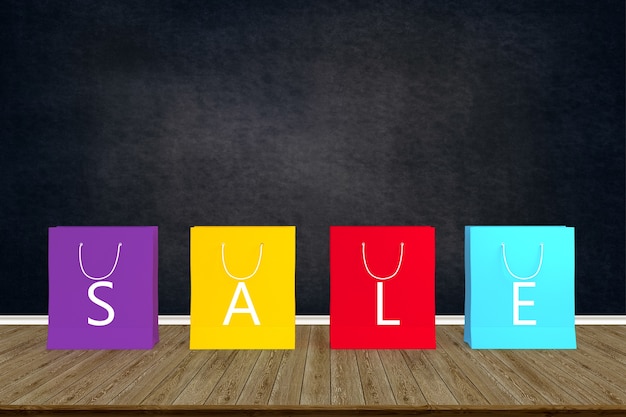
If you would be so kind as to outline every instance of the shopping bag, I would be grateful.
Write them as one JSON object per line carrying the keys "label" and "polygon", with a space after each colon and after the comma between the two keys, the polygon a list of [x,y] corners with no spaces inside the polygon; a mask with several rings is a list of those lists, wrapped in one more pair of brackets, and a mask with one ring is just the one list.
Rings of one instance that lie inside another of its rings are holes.
{"label": "shopping bag", "polygon": [[190,349],[295,349],[295,226],[194,226],[190,230],[191,250],[191,316]]}
{"label": "shopping bag", "polygon": [[574,267],[575,253],[574,228],[561,226],[465,226],[465,274],[466,278],[464,339],[472,348],[509,349],[576,349],[575,322]]}
{"label": "shopping bag", "polygon": [[432,349],[436,348],[435,327],[434,272],[435,268],[435,229],[428,226],[331,226],[330,231],[330,347],[334,349]]}
{"label": "shopping bag", "polygon": [[158,341],[158,227],[61,227],[49,227],[49,302],[48,349],[151,349]]}

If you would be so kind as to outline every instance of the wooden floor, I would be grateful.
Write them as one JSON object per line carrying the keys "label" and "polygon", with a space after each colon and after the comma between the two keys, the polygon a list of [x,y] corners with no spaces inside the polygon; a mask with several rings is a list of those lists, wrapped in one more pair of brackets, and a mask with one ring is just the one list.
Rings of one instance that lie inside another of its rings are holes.
{"label": "wooden floor", "polygon": [[82,415],[105,411],[131,415],[157,413],[161,415],[346,415],[352,413],[363,415],[500,415],[504,410],[509,415],[626,415],[626,326],[577,326],[578,350],[473,350],[463,343],[463,326],[438,326],[436,350],[330,350],[328,326],[297,326],[296,351],[251,350],[189,351],[189,326],[160,326],[160,344],[150,351],[46,351],[46,326],[0,326],[0,414]]}

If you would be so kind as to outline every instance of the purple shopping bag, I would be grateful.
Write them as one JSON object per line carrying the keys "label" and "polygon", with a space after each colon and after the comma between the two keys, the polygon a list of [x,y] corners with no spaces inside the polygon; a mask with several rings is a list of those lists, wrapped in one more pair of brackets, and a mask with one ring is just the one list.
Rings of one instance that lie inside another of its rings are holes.
{"label": "purple shopping bag", "polygon": [[142,227],[77,227],[49,227],[49,304],[48,349],[151,349],[158,341],[158,230],[156,226]]}

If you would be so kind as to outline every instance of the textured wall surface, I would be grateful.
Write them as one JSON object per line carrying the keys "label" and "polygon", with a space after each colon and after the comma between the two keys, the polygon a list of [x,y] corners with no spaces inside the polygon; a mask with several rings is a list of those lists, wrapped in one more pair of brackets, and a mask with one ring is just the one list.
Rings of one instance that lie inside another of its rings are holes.
{"label": "textured wall surface", "polygon": [[60,2],[3,1],[0,5],[0,105],[0,314],[45,314],[47,310],[47,227],[57,225],[159,225],[160,250],[160,309],[162,314],[189,313],[189,225],[297,225],[297,313],[329,314],[328,229],[329,225],[433,225],[437,231],[437,314],[463,313],[463,226],[470,224],[563,224],[576,227],[576,305],[578,314],[625,314],[624,1],[373,1],[216,1],[210,2],[89,0]]}

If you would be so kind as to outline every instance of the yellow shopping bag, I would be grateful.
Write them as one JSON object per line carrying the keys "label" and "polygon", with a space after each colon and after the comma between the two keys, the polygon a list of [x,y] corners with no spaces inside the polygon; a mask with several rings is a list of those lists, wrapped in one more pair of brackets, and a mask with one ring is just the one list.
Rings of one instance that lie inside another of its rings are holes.
{"label": "yellow shopping bag", "polygon": [[190,349],[295,349],[295,226],[194,226],[190,230],[191,256],[191,316]]}

